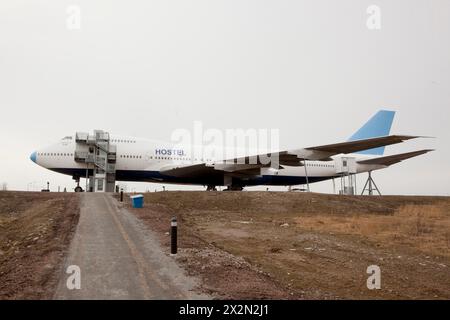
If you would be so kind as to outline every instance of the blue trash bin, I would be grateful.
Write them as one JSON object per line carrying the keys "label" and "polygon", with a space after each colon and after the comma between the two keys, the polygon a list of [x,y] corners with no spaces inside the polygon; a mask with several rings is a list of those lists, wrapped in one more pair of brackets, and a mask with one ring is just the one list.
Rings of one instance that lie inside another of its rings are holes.
{"label": "blue trash bin", "polygon": [[143,195],[133,195],[135,196],[131,196],[132,207],[135,208],[143,208],[143,205],[144,199]]}

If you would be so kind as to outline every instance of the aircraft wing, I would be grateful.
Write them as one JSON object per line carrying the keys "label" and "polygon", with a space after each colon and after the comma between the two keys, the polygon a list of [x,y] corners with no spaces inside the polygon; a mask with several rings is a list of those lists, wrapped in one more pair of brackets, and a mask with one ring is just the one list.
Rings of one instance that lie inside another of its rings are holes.
{"label": "aircraft wing", "polygon": [[424,149],[426,150],[422,150],[411,152],[399,154],[388,156],[381,157],[365,160],[358,161],[359,164],[380,165],[382,165],[389,166],[393,164],[398,163],[404,160],[434,151],[433,149]]}
{"label": "aircraft wing", "polygon": [[299,150],[298,156],[305,159],[310,160],[323,160],[326,156],[328,157],[339,154],[347,154],[356,152],[385,146],[400,143],[412,139],[419,138],[419,136],[395,135],[391,135],[389,136],[385,136],[373,138],[358,140],[350,141],[339,143],[319,146],[311,147]]}
{"label": "aircraft wing", "polygon": [[224,163],[251,164],[264,164],[264,157],[276,158],[278,155],[279,165],[299,166],[303,165],[301,161],[305,160],[328,161],[333,160],[329,157],[339,154],[346,154],[389,145],[400,143],[411,139],[418,138],[421,136],[391,135],[392,136],[387,136],[365,139],[312,147],[277,152],[250,156],[225,160]]}
{"label": "aircraft wing", "polygon": [[[326,145],[310,147],[302,149],[288,150],[224,160],[213,163],[206,163],[190,165],[175,165],[162,169],[160,172],[167,175],[180,177],[191,175],[208,175],[220,173],[239,173],[250,172],[255,169],[264,167],[283,166],[303,166],[303,160],[309,160],[330,161],[332,156],[339,154],[345,154],[399,143],[411,139],[418,138],[419,136],[394,135],[358,140]],[[278,159],[278,164],[275,160]]]}
{"label": "aircraft wing", "polygon": [[206,164],[202,163],[201,164],[187,165],[172,165],[161,168],[160,172],[163,174],[176,177],[183,177],[196,176],[200,177],[204,175],[211,175],[216,173],[214,168],[206,166]]}

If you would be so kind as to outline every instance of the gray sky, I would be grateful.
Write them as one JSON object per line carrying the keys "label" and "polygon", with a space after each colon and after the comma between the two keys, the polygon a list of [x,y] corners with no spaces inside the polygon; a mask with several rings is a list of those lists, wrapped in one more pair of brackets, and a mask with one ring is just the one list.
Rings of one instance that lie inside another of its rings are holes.
{"label": "gray sky", "polygon": [[[6,181],[11,189],[26,189],[33,180],[41,187],[45,181],[70,188],[74,185],[70,177],[50,172],[32,163],[27,157],[36,149],[77,131],[107,130],[112,133],[167,140],[176,128],[191,129],[195,120],[201,120],[206,128],[279,128],[282,148],[305,147],[345,140],[380,108],[397,110],[392,133],[430,135],[438,139],[413,141],[386,148],[387,154],[426,148],[437,148],[436,152],[410,160],[374,174],[377,182],[385,194],[450,194],[450,127],[450,1],[361,1],[284,1],[245,0],[159,1],[43,1],[5,0],[0,2],[0,151],[0,182]],[[69,30],[66,25],[68,5],[78,5],[81,10],[81,30]],[[381,30],[369,30],[366,25],[368,7],[373,4],[381,8]],[[312,191],[331,191],[331,182],[312,185]],[[148,184],[129,184],[138,190],[156,187]]]}

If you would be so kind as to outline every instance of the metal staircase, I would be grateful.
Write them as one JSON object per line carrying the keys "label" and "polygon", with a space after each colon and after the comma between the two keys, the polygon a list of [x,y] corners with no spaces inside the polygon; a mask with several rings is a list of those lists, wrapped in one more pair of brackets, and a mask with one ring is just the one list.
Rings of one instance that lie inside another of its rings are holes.
{"label": "metal staircase", "polygon": [[90,181],[87,187],[87,191],[96,192],[114,192],[115,184],[116,146],[111,144],[109,133],[101,130],[94,130],[93,135],[83,132],[77,132],[75,140],[76,144],[74,158],[76,162],[86,164],[86,178]]}

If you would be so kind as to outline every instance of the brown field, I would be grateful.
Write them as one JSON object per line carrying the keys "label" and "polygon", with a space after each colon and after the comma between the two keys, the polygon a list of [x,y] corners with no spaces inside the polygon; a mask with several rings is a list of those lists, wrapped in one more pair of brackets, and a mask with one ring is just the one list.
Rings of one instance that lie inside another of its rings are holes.
{"label": "brown field", "polygon": [[[450,299],[450,197],[408,197],[404,196],[356,197],[284,192],[160,192],[145,194],[145,209],[130,209],[152,229],[158,232],[163,246],[168,252],[169,244],[169,224],[171,216],[177,216],[179,223],[179,253],[176,258],[189,274],[200,278],[202,283],[200,290],[217,298],[308,299]],[[79,195],[68,193],[0,192],[0,299],[52,299],[61,271],[61,267],[79,218]],[[378,265],[381,269],[381,290],[369,290],[366,286],[367,275],[366,270],[369,265]]]}
{"label": "brown field", "polygon": [[0,299],[50,299],[54,293],[60,273],[60,267],[77,224],[79,214],[78,195],[67,193],[8,192],[0,192]]}
{"label": "brown field", "polygon": [[[351,197],[330,195],[278,192],[160,192],[145,194],[145,209],[131,209],[153,229],[159,232],[163,244],[167,250],[169,243],[168,229],[170,217],[177,215],[179,223],[179,253],[176,259],[192,274],[203,279],[202,290],[219,298],[344,299],[450,299],[450,199],[446,197],[425,197],[393,196],[374,197],[360,196]],[[368,290],[366,284],[368,275],[366,271],[369,265],[378,265],[381,269],[381,290]]]}

